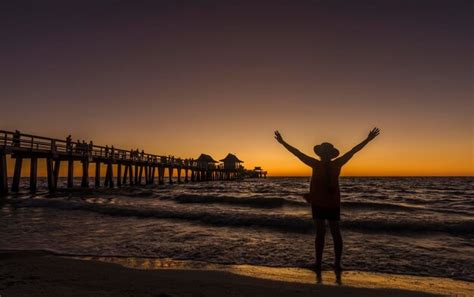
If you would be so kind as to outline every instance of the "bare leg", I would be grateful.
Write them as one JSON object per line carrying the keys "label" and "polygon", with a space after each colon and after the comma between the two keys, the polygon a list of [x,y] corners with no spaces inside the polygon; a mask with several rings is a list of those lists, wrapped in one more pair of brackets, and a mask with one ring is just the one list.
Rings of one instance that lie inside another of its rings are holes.
{"label": "bare leg", "polygon": [[322,258],[324,248],[325,240],[325,220],[321,219],[317,219],[315,220],[316,226],[316,233],[315,244],[316,264],[316,270],[321,270]]}
{"label": "bare leg", "polygon": [[335,270],[341,270],[341,259],[343,247],[343,242],[341,234],[339,225],[339,221],[330,220],[329,223],[330,228],[334,244],[335,260]]}

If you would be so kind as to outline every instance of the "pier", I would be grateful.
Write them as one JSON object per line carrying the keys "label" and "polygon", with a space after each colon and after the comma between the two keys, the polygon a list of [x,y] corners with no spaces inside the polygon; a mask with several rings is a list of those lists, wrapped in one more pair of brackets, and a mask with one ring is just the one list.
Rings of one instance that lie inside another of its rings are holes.
{"label": "pier", "polygon": [[[70,135],[65,139],[58,139],[15,132],[0,130],[0,196],[4,196],[11,192],[19,192],[23,160],[30,159],[29,188],[31,192],[37,191],[38,164],[40,160],[46,162],[46,172],[48,189],[52,194],[58,187],[58,179],[61,166],[67,166],[67,188],[74,188],[74,169],[75,161],[79,162],[82,169],[81,188],[97,187],[104,187],[113,188],[125,185],[134,186],[173,183],[176,176],[176,183],[218,180],[229,180],[246,177],[248,172],[240,165],[241,161],[231,154],[228,155],[227,159],[235,157],[239,162],[233,165],[229,162],[217,165],[215,161],[208,155],[203,154],[197,159],[188,158],[184,159],[171,156],[161,156],[136,150],[127,150],[78,141],[72,142]],[[8,184],[7,155],[14,161],[14,168],[11,189]],[[89,171],[89,166],[95,166],[94,184],[90,186]],[[105,173],[100,172],[103,164],[106,168]],[[258,174],[258,177],[266,177],[266,174]],[[105,179],[101,181],[102,173]],[[168,177],[165,181],[166,171]]]}

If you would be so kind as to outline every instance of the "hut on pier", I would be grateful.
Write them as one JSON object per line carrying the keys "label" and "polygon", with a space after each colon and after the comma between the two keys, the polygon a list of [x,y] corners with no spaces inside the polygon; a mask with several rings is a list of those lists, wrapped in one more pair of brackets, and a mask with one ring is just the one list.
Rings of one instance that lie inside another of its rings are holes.
{"label": "hut on pier", "polygon": [[196,166],[200,169],[208,170],[213,169],[217,166],[214,165],[219,162],[213,159],[210,155],[206,154],[202,154],[195,160],[194,161]]}
{"label": "hut on pier", "polygon": [[236,171],[240,169],[241,169],[241,163],[243,163],[243,161],[239,160],[236,155],[230,153],[223,159],[219,161],[223,162],[223,166],[224,170],[229,171]]}
{"label": "hut on pier", "polygon": [[255,177],[260,178],[265,177],[266,179],[267,172],[263,170],[260,166],[256,166],[252,171],[252,174],[250,174],[251,177]]}

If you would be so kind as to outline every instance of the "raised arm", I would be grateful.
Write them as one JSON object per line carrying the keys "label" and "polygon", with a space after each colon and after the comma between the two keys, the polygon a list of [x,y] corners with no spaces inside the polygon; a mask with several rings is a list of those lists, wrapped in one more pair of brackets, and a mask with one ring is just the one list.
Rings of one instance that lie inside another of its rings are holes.
{"label": "raised arm", "polygon": [[335,160],[336,162],[340,163],[341,166],[348,162],[352,157],[352,156],[363,148],[380,133],[380,129],[376,128],[373,128],[369,133],[368,137],[363,141],[351,149],[351,150]]}
{"label": "raised arm", "polygon": [[302,161],[302,162],[311,167],[314,166],[315,163],[319,162],[318,160],[307,155],[303,153],[294,147],[290,145],[284,141],[281,135],[278,131],[275,131],[275,139],[281,144],[289,151]]}

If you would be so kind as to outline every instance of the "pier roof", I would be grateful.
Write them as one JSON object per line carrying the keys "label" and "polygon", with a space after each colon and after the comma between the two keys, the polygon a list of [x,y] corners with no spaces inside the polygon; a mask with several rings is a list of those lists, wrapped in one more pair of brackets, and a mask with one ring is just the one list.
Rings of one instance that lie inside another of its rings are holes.
{"label": "pier roof", "polygon": [[231,162],[242,163],[244,162],[240,160],[233,154],[230,153],[223,159],[219,161],[224,162]]}
{"label": "pier roof", "polygon": [[201,154],[196,161],[199,162],[216,163],[218,163],[218,161],[214,160],[210,155],[206,154]]}

